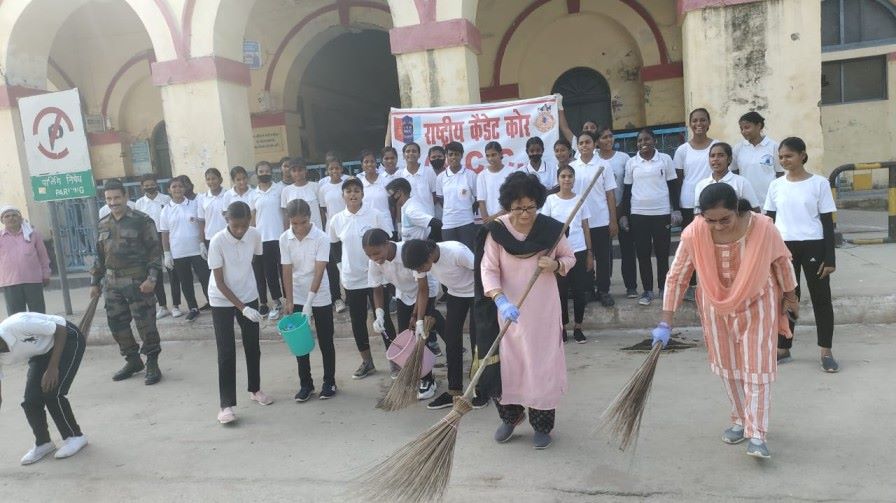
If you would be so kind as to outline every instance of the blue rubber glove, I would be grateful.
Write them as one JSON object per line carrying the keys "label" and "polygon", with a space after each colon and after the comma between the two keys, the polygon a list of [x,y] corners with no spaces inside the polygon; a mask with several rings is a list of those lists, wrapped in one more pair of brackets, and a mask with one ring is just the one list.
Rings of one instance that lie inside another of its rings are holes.
{"label": "blue rubber glove", "polygon": [[504,294],[500,294],[495,299],[496,306],[501,317],[512,322],[517,322],[520,314],[518,307],[511,303]]}
{"label": "blue rubber glove", "polygon": [[665,322],[660,322],[657,327],[652,330],[652,345],[654,345],[658,342],[662,342],[662,347],[665,348],[669,341],[671,334],[671,329],[670,325]]}

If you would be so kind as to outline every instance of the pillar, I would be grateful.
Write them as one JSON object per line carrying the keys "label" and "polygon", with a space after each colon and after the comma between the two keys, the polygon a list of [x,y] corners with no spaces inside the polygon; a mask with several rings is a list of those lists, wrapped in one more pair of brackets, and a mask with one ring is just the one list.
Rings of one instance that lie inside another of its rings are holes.
{"label": "pillar", "polygon": [[213,56],[183,60],[171,60],[152,64],[152,82],[161,88],[163,111],[167,131],[173,176],[186,175],[193,181],[197,193],[205,189],[204,170],[213,167],[218,168],[226,178],[231,167],[238,165],[251,169],[254,165],[253,142],[248,100],[249,68],[241,62]]}
{"label": "pillar", "polygon": [[820,120],[820,94],[819,77],[821,73],[820,4],[817,0],[745,0],[722,2],[715,0],[678,0],[679,14],[683,17],[684,91],[686,112],[701,106],[710,110],[712,117],[711,136],[731,142],[740,141],[738,118],[747,111],[756,110],[766,118],[766,131],[778,141],[788,136],[798,136],[806,140],[811,166],[821,169],[824,150]]}
{"label": "pillar", "polygon": [[396,58],[402,107],[425,107],[463,104],[480,103],[478,65],[477,55],[481,52],[480,32],[475,25],[476,2],[468,0],[456,0],[448,5],[437,7],[435,0],[390,0],[389,4],[393,17],[394,28],[389,32],[392,51]]}

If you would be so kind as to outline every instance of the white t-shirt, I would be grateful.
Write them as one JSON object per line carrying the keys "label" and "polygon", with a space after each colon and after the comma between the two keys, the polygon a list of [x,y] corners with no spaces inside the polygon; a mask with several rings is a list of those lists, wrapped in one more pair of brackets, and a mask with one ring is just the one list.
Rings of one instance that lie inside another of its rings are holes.
{"label": "white t-shirt", "polygon": [[776,212],[775,224],[785,241],[797,241],[820,240],[824,238],[820,214],[836,212],[836,205],[834,201],[828,180],[821,176],[812,174],[808,179],[796,182],[787,180],[786,176],[777,178],[770,184],[765,201],[764,210]]}
{"label": "white t-shirt", "polygon": [[654,216],[671,214],[671,205],[667,182],[677,178],[671,157],[657,150],[652,159],[648,161],[637,154],[627,162],[624,183],[632,185],[631,206],[631,214]]}
{"label": "white t-shirt", "polygon": [[557,186],[557,171],[556,166],[550,166],[546,161],[542,160],[539,169],[533,167],[527,157],[523,166],[517,170],[529,174],[533,174],[537,176],[545,188],[549,190]]}
{"label": "white t-shirt", "polygon": [[145,195],[137,200],[135,204],[135,209],[150,216],[153,220],[156,226],[157,231],[159,231],[159,223],[162,209],[170,202],[170,197],[164,194],[157,193],[155,198],[151,199]]}
{"label": "white t-shirt", "polygon": [[[28,312],[20,312],[8,317],[0,323],[0,335],[10,351],[0,353],[0,379],[4,378],[3,369],[6,365],[27,360],[34,356],[45,355],[54,348],[56,326],[66,326],[66,320],[59,316]],[[61,370],[60,379],[64,378]]]}
{"label": "white t-shirt", "polygon": [[238,194],[235,188],[232,188],[225,192],[223,198],[223,211],[225,212],[231,203],[238,201],[242,201],[248,205],[250,209],[254,211],[255,207],[255,202],[258,196],[256,190],[250,187],[242,194]]}
{"label": "white t-shirt", "polygon": [[[614,193],[615,199],[617,206],[622,202],[624,187],[625,168],[630,156],[623,152],[615,151],[613,156],[609,159],[601,159],[608,163],[612,169],[616,186]],[[596,150],[595,157],[599,157],[599,154]]]}
{"label": "white t-shirt", "polygon": [[419,201],[428,213],[435,215],[435,208],[433,196],[436,191],[437,177],[432,167],[420,164],[418,168],[417,172],[412,174],[406,167],[400,171],[400,177],[406,179],[411,186],[411,199]]}
{"label": "white t-shirt", "polygon": [[[292,265],[293,303],[304,306],[314,278],[316,262],[328,262],[330,251],[330,238],[319,227],[313,226],[308,234],[302,239],[297,238],[290,227],[279,238],[281,265]],[[330,292],[328,275],[324,271],[319,288],[312,302],[312,307],[322,307],[330,305],[332,301]]]}
{"label": "white t-shirt", "polygon": [[[473,276],[474,266],[474,256],[467,246],[457,241],[445,241],[438,244],[440,255],[439,260],[433,264],[429,272],[433,279],[445,286],[449,294],[455,297],[470,298],[474,297],[474,280]],[[414,272],[414,278],[422,278],[425,273]],[[432,289],[430,292],[432,297]]]}
{"label": "white t-shirt", "polygon": [[[263,191],[260,187],[255,189],[256,197],[252,209],[256,212],[255,219],[255,225],[260,233],[263,242],[277,241],[282,233],[285,225],[284,218],[284,213],[281,207],[281,200],[282,186],[272,184],[267,191]],[[317,211],[317,208],[312,208],[312,212]]]}
{"label": "white t-shirt", "polygon": [[331,219],[327,232],[332,242],[342,242],[342,251],[340,275],[341,284],[346,289],[354,290],[368,288],[368,267],[369,259],[363,250],[362,237],[367,230],[374,228],[386,229],[380,213],[362,205],[357,213],[352,213],[347,209],[334,215]]}
{"label": "white t-shirt", "polygon": [[397,168],[395,172],[391,174],[386,171],[384,167],[381,164],[378,170],[378,182],[382,182],[384,188],[388,183],[397,178],[401,178],[401,170]]}
{"label": "white t-shirt", "polygon": [[707,148],[698,150],[692,147],[689,142],[685,142],[677,148],[674,155],[673,162],[675,169],[683,171],[683,177],[680,194],[680,207],[689,209],[696,207],[696,202],[693,198],[696,186],[699,181],[711,176],[712,172],[709,163],[709,150],[716,142],[714,139]]}
{"label": "white t-shirt", "polygon": [[442,213],[443,229],[451,229],[474,223],[473,205],[476,201],[477,174],[471,170],[462,167],[457,173],[453,173],[449,167],[437,176],[436,195],[443,198]]}
{"label": "white t-shirt", "polygon": [[485,202],[487,214],[493,216],[503,210],[499,202],[500,189],[507,177],[515,171],[514,169],[504,165],[501,170],[497,172],[493,172],[488,168],[483,169],[476,177],[476,194],[477,202]]}
{"label": "white t-shirt", "polygon": [[389,197],[385,188],[388,182],[385,174],[378,176],[377,180],[373,182],[369,182],[363,174],[359,177],[364,188],[363,205],[381,214],[381,223],[385,226],[384,228],[391,237],[394,231],[389,203]]}
{"label": "white t-shirt", "polygon": [[784,173],[783,168],[779,165],[778,148],[778,143],[768,137],[765,137],[755,146],[745,139],[733,147],[733,158],[729,170],[738,171],[739,175],[747,179],[752,185],[760,203],[764,204],[769,185],[778,177],[777,173]]}
{"label": "white t-shirt", "polygon": [[200,220],[204,221],[204,235],[209,239],[220,231],[226,227],[226,220],[224,216],[226,209],[226,205],[224,204],[226,191],[222,189],[218,195],[214,195],[209,191],[198,194],[195,200],[198,206],[198,216]]}
{"label": "white t-shirt", "polygon": [[[98,211],[98,220],[102,220],[102,219],[111,214],[111,210],[108,205],[103,205]],[[136,205],[133,201],[128,200],[126,204],[130,209],[136,209]]]}
{"label": "white t-shirt", "polygon": [[721,179],[717,181],[711,176],[698,182],[695,188],[694,198],[695,204],[695,212],[699,213],[701,211],[698,207],[700,194],[705,188],[714,183],[725,183],[733,187],[738,197],[748,200],[752,208],[762,208],[751,184],[744,178],[728,171]]}
{"label": "white t-shirt", "polygon": [[297,188],[294,184],[284,187],[281,193],[281,208],[285,209],[290,201],[297,199],[302,199],[308,204],[311,210],[311,222],[319,228],[323,228],[320,212],[320,204],[318,198],[319,186],[317,182],[309,181],[304,185]]}
{"label": "white t-shirt", "polygon": [[172,201],[162,210],[159,227],[161,232],[168,232],[170,249],[173,259],[200,255],[200,222],[198,216],[198,205],[196,201],[185,198],[180,204]]}
{"label": "white t-shirt", "polygon": [[247,303],[257,300],[259,296],[252,265],[253,257],[263,253],[261,233],[255,228],[250,226],[247,231],[241,239],[236,239],[227,228],[219,232],[211,238],[208,250],[208,265],[211,272],[208,289],[209,303],[212,307],[233,307],[232,303],[220,292],[214,273],[215,269],[223,268],[224,281],[236,297],[243,303]]}
{"label": "white t-shirt", "polygon": [[[371,287],[383,286],[387,284],[395,285],[396,296],[404,305],[409,306],[415,305],[418,291],[416,273],[412,270],[404,267],[401,256],[404,242],[395,243],[396,249],[395,256],[392,261],[386,260],[381,265],[369,259],[369,275],[368,280]],[[427,281],[429,289],[429,297],[435,297],[438,291],[438,283],[431,275],[427,274]]]}
{"label": "white t-shirt", "polygon": [[588,163],[583,162],[580,158],[569,164],[575,171],[576,178],[573,191],[577,194],[583,193],[588,187],[600,167],[604,166],[604,171],[601,175],[589,194],[585,205],[588,209],[589,228],[609,226],[609,211],[607,193],[616,189],[616,182],[609,162],[601,159],[596,153]]}
{"label": "white t-shirt", "polygon": [[429,222],[435,217],[429,213],[421,202],[410,197],[402,207],[400,213],[400,232],[402,241],[407,241],[413,239],[426,239],[430,233]]}
{"label": "white t-shirt", "polygon": [[349,177],[344,174],[339,182],[334,184],[329,177],[319,182],[318,195],[319,206],[327,210],[327,225],[334,215],[345,209],[345,204],[342,192],[342,183]]}
{"label": "white t-shirt", "polygon": [[[541,210],[542,214],[553,218],[561,223],[565,222],[578,202],[578,197],[573,197],[569,199],[564,199],[560,198],[559,194],[551,194],[547,198],[545,203]],[[570,223],[567,238],[570,246],[574,252],[579,252],[587,249],[587,246],[582,225],[582,221],[588,219],[590,225],[590,211],[587,204],[583,204]]]}

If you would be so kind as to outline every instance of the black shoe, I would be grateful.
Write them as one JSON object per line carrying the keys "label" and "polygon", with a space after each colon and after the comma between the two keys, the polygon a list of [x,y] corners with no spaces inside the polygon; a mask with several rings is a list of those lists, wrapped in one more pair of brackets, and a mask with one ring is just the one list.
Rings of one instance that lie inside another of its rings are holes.
{"label": "black shoe", "polygon": [[605,307],[612,307],[615,305],[615,301],[609,293],[605,292],[598,293],[600,303]]}
{"label": "black shoe", "polygon": [[599,296],[597,292],[593,290],[592,290],[589,295],[589,302],[599,301]]}
{"label": "black shoe", "polygon": [[567,343],[568,339],[568,334],[567,329],[564,328],[562,332],[562,341],[563,343]]}
{"label": "black shoe", "polygon": [[314,391],[314,388],[311,386],[302,386],[294,398],[296,402],[304,402],[308,400]]}
{"label": "black shoe", "polygon": [[575,341],[580,344],[584,344],[587,340],[586,336],[583,333],[581,329],[574,329],[574,333],[573,336]]}
{"label": "black shoe", "polygon": [[782,351],[778,350],[777,357],[777,364],[783,364],[792,361],[791,353],[789,349],[785,349]]}
{"label": "black shoe", "polygon": [[839,370],[839,365],[832,355],[826,355],[821,357],[821,364],[824,371],[830,373],[837,373]]}
{"label": "black shoe", "polygon": [[322,400],[328,399],[336,395],[337,391],[337,386],[334,384],[324,383],[321,391],[318,398]]}
{"label": "black shoe", "polygon": [[194,308],[195,309],[190,309],[189,313],[186,315],[185,320],[188,322],[193,322],[199,316],[200,312],[199,310]]}
{"label": "black shoe", "polygon": [[480,409],[484,408],[489,404],[490,400],[489,397],[477,396],[472,399],[471,403],[474,410],[475,409]]}
{"label": "black shoe", "polygon": [[639,295],[637,289],[627,289],[626,292],[626,297],[629,299],[637,299]]}
{"label": "black shoe", "polygon": [[211,307],[209,303],[207,303],[199,309],[201,310],[199,311],[207,311],[211,310]]}
{"label": "black shoe", "polygon": [[268,315],[270,311],[270,307],[265,303],[261,304],[260,304],[257,310],[262,316],[266,316]]}
{"label": "black shoe", "polygon": [[144,384],[147,385],[153,385],[159,382],[162,378],[162,374],[158,365],[158,352],[157,354],[147,356],[145,377]]}
{"label": "black shoe", "polygon": [[454,396],[448,393],[449,392],[444,392],[431,402],[427,405],[427,409],[432,410],[442,409],[453,406],[453,402]]}
{"label": "black shoe", "polygon": [[138,355],[127,356],[125,365],[113,375],[113,381],[120,381],[126,379],[139,372],[144,370],[145,366],[140,356]]}

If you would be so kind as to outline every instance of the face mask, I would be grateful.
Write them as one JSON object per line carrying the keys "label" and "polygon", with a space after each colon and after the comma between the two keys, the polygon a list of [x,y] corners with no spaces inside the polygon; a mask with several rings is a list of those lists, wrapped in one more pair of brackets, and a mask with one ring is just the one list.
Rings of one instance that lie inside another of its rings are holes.
{"label": "face mask", "polygon": [[158,188],[156,187],[151,187],[153,188],[148,188],[144,190],[144,193],[150,195],[155,194],[158,190]]}
{"label": "face mask", "polygon": [[445,159],[434,159],[430,161],[432,166],[435,170],[440,170],[444,167],[445,163]]}
{"label": "face mask", "polygon": [[259,175],[257,176],[259,183],[263,183],[266,184],[271,182],[272,180],[272,175]]}
{"label": "face mask", "polygon": [[530,160],[533,165],[540,165],[543,155],[544,154],[532,154],[528,156]]}

